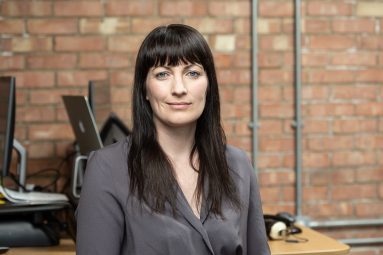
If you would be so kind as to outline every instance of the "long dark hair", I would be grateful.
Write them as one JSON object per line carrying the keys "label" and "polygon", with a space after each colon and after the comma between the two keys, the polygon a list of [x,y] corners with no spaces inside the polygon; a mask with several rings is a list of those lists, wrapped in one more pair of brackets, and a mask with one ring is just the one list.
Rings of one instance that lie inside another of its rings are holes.
{"label": "long dark hair", "polygon": [[[222,215],[221,207],[224,197],[231,204],[235,206],[239,205],[237,190],[231,177],[225,155],[226,141],[220,118],[220,104],[218,86],[213,58],[209,47],[202,35],[192,27],[180,24],[156,27],[144,40],[139,50],[136,61],[133,94],[133,129],[130,141],[130,148],[128,158],[128,163],[130,178],[130,191],[136,194],[140,201],[148,204],[154,212],[164,212],[166,201],[176,213],[177,183],[171,162],[157,141],[156,133],[151,106],[146,99],[146,79],[150,68],[163,65],[175,66],[181,63],[189,63],[202,65],[208,77],[208,86],[206,94],[206,103],[202,114],[197,121],[195,136],[195,140],[190,157],[191,166],[199,173],[196,190],[196,197],[198,202],[202,198],[210,202],[211,206],[210,211],[218,215]],[[198,170],[192,163],[192,158],[198,152],[199,165]],[[208,194],[203,194],[203,185],[208,185]]]}

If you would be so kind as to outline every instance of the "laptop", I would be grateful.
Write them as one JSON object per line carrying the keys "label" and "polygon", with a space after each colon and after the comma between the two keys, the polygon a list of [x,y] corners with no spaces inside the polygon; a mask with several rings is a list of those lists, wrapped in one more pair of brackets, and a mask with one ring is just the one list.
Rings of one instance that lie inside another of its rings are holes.
{"label": "laptop", "polygon": [[90,152],[102,148],[103,146],[98,130],[86,96],[78,95],[64,95],[62,96],[67,113],[79,147],[80,153],[85,156],[89,155]]}

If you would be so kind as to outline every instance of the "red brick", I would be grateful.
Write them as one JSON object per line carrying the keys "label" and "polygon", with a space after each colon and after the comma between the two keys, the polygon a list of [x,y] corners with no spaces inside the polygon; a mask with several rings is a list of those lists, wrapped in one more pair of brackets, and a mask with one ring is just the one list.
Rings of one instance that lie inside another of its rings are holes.
{"label": "red brick", "polygon": [[383,36],[379,35],[375,35],[367,34],[369,35],[364,35],[360,36],[358,43],[358,48],[363,49],[383,49]]}
{"label": "red brick", "polygon": [[25,122],[37,122],[41,123],[46,122],[50,122],[55,120],[55,112],[53,108],[51,107],[37,107],[29,106],[26,108],[18,108],[17,116],[21,116],[21,120],[20,117],[18,120]]}
{"label": "red brick", "polygon": [[207,1],[168,1],[167,1],[160,2],[159,7],[159,15],[164,16],[206,16],[207,14]]}
{"label": "red brick", "polygon": [[293,105],[289,104],[286,104],[281,103],[277,104],[269,104],[261,105],[259,106],[260,112],[260,117],[271,117],[286,118],[290,118],[294,116],[294,112]]}
{"label": "red brick", "polygon": [[81,36],[83,37],[77,36],[59,36],[61,37],[56,37],[55,42],[55,49],[59,51],[100,51],[105,49],[105,44],[106,46],[105,40],[103,37],[97,36]]}
{"label": "red brick", "polygon": [[258,88],[258,98],[259,102],[263,102],[267,103],[272,102],[280,102],[280,101],[282,98],[282,88],[279,86],[272,86],[274,87],[268,86],[261,86],[259,87]]}
{"label": "red brick", "polygon": [[34,69],[64,69],[73,68],[75,67],[77,63],[77,59],[76,55],[72,54],[57,54],[53,55],[51,54],[47,55],[43,54],[45,55],[36,55],[28,56],[27,59],[27,63],[29,68]]}
{"label": "red brick", "polygon": [[16,16],[20,17],[31,16],[48,16],[52,14],[52,3],[47,1],[32,1],[18,0],[14,0],[12,1],[6,1],[2,2],[1,7],[1,12],[3,16]]}
{"label": "red brick", "polygon": [[11,39],[11,43],[9,49],[6,49],[6,51],[21,52],[31,52],[48,51],[52,50],[52,38],[44,37],[38,37],[40,38],[32,37],[14,37]]}
{"label": "red brick", "polygon": [[259,148],[261,151],[268,152],[277,152],[288,151],[292,151],[294,147],[293,146],[294,143],[292,139],[288,138],[277,138],[271,137],[273,138],[260,138],[259,141]]}
{"label": "red brick", "polygon": [[268,186],[276,185],[289,184],[293,184],[294,182],[294,172],[292,171],[272,171],[274,172],[268,171],[270,172],[260,172],[258,176],[259,180],[259,182],[263,185],[270,185]]}
{"label": "red brick", "polygon": [[77,22],[76,20],[68,19],[30,19],[27,24],[28,32],[32,34],[72,34],[77,32]]}
{"label": "red brick", "polygon": [[259,37],[259,47],[261,51],[263,50],[265,51],[269,50],[280,51],[292,50],[293,48],[293,37],[289,35],[264,35]]}
{"label": "red brick", "polygon": [[331,175],[331,183],[335,186],[339,185],[340,184],[355,184],[356,180],[356,178],[355,171],[346,169],[347,170],[337,170],[332,172]]}
{"label": "red brick", "polygon": [[62,71],[64,72],[59,72],[57,75],[57,82],[59,86],[87,86],[89,80],[102,80],[107,79],[107,72],[105,71]]}
{"label": "red brick", "polygon": [[345,83],[354,82],[355,80],[355,73],[354,71],[342,70],[311,70],[308,74],[308,82],[317,84],[324,83]]}
{"label": "red brick", "polygon": [[329,137],[325,136],[317,137],[312,137],[308,138],[308,149],[311,151],[332,151],[336,150],[352,148],[354,144],[354,139],[352,136],[340,135],[336,135],[338,136],[333,136]]}
{"label": "red brick", "polygon": [[[217,68],[229,68],[236,65],[235,62],[237,59],[237,55],[239,55],[243,57],[244,53],[240,52],[239,53],[234,55],[231,53],[213,52],[214,60],[216,69]],[[246,61],[247,60],[243,61],[246,62]]]}
{"label": "red brick", "polygon": [[277,202],[281,200],[281,188],[277,187],[264,187],[260,188],[260,193],[262,198],[262,202],[266,202],[264,203],[271,202]]}
{"label": "red brick", "polygon": [[106,14],[109,16],[123,16],[127,15],[136,16],[150,16],[154,14],[154,5],[152,1],[145,1],[134,0],[130,1],[118,1],[108,2],[106,5]]}
{"label": "red brick", "polygon": [[0,33],[3,34],[20,34],[24,33],[24,21],[22,20],[16,19],[12,19],[10,20],[0,20]]}
{"label": "red brick", "polygon": [[224,18],[214,18],[205,17],[201,18],[189,18],[185,19],[185,24],[189,25],[195,28],[200,32],[203,34],[207,34],[228,33],[232,33],[234,30],[233,20],[232,19]]}
{"label": "red brick", "polygon": [[281,53],[271,52],[259,52],[258,55],[258,66],[261,67],[278,67],[282,66],[283,62],[283,56]]}
{"label": "red brick", "polygon": [[345,16],[352,15],[353,5],[354,4],[345,3],[338,1],[327,2],[321,1],[309,1],[307,4],[307,14],[311,16]]}
{"label": "red brick", "polygon": [[239,86],[234,89],[234,101],[236,102],[240,102],[240,104],[249,104],[251,101],[251,88],[248,86]]}
{"label": "red brick", "polygon": [[372,165],[376,163],[376,157],[375,152],[352,151],[351,151],[337,151],[333,153],[332,164],[335,166],[363,166]]}
{"label": "red brick", "polygon": [[237,121],[235,124],[235,134],[238,135],[243,135],[250,136],[252,134],[251,129],[249,126],[249,122],[248,121],[242,122]]}
{"label": "red brick", "polygon": [[355,108],[354,104],[350,103],[340,103],[338,104],[330,104],[328,105],[329,109],[329,112],[332,113],[333,116],[343,116],[341,117],[347,116],[351,116],[355,114]]}
{"label": "red brick", "polygon": [[310,100],[315,99],[319,100],[322,99],[322,100],[326,99],[330,95],[330,91],[328,87],[318,86],[303,86],[302,89],[302,93],[301,93],[303,101],[304,100]]}
{"label": "red brick", "polygon": [[137,17],[133,17],[135,18],[131,18],[131,30],[133,33],[146,35],[147,34],[155,28],[159,26],[165,26],[172,23],[181,23],[181,19],[177,17],[171,18],[159,18]]}
{"label": "red brick", "polygon": [[134,72],[133,70],[129,70],[125,71],[114,71],[110,73],[110,85],[113,86],[128,86],[132,84],[133,84]]}
{"label": "red brick", "polygon": [[376,132],[378,128],[378,125],[377,120],[373,119],[363,119],[363,121],[360,120],[362,119],[347,119],[343,120],[334,120],[333,123],[333,132],[340,133],[348,133],[369,132]]}
{"label": "red brick", "polygon": [[257,21],[257,33],[262,34],[274,34],[281,33],[282,29],[281,21],[280,19],[268,18],[259,18]]}
{"label": "red brick", "polygon": [[82,16],[80,17],[87,16],[101,16],[103,13],[103,3],[99,1],[55,1],[54,4],[54,12],[55,16]]}
{"label": "red brick", "polygon": [[293,16],[294,10],[293,2],[289,1],[290,2],[272,1],[261,1],[258,8],[259,16],[264,17],[291,17]]}
{"label": "red brick", "polygon": [[69,123],[67,124],[61,124],[55,123],[57,124],[30,124],[28,128],[28,134],[29,140],[34,141],[49,141],[53,140],[72,139],[74,138],[73,131]]}
{"label": "red brick", "polygon": [[383,69],[372,69],[373,68],[369,69],[360,71],[357,71],[355,77],[356,81],[363,82],[383,82]]}
{"label": "red brick", "polygon": [[[74,95],[83,94],[80,88],[72,89],[72,90],[66,89],[60,89],[38,90],[32,90],[30,91],[29,102],[34,105],[46,105],[59,104],[63,104],[61,96],[64,95]],[[61,120],[58,117],[57,120]]]}
{"label": "red brick", "polygon": [[379,202],[369,202],[359,203],[355,205],[356,213],[357,216],[362,218],[373,217],[380,217],[383,213],[383,203]]}
{"label": "red brick", "polygon": [[141,35],[131,35],[129,36],[113,36],[108,38],[108,47],[107,47],[109,51],[128,52],[138,52],[138,50],[145,36]]}
{"label": "red brick", "polygon": [[380,184],[379,187],[379,197],[382,198],[383,198],[383,184]]}
{"label": "red brick", "polygon": [[277,85],[284,84],[288,83],[288,84],[292,83],[293,79],[293,72],[291,71],[280,70],[274,69],[276,70],[271,70],[263,69],[265,70],[260,70],[259,75],[259,82],[263,84]]}
{"label": "red brick", "polygon": [[383,102],[372,102],[368,103],[361,103],[357,105],[356,106],[356,113],[357,115],[372,116],[381,116],[383,113]]}
{"label": "red brick", "polygon": [[314,169],[321,168],[328,168],[330,165],[330,161],[329,156],[327,152],[323,153],[311,152],[305,152],[304,154],[303,152],[302,162],[302,166],[306,168],[316,168]]}
{"label": "red brick", "polygon": [[250,151],[251,149],[251,141],[250,137],[246,136],[247,137],[229,137],[228,135],[228,143],[233,145],[234,146],[241,148],[246,151]]}
{"label": "red brick", "polygon": [[309,42],[308,47],[312,49],[332,49],[334,50],[347,49],[351,48],[356,47],[356,41],[354,37],[350,36],[343,35],[339,35],[335,34],[336,35],[320,35],[310,36],[309,38]]}
{"label": "red brick", "polygon": [[310,171],[309,178],[310,181],[309,182],[310,185],[328,185],[330,182],[331,180],[328,171],[325,171],[322,169],[315,171]]}
{"label": "red brick", "polygon": [[250,15],[251,9],[250,2],[246,1],[225,2],[211,1],[213,2],[209,2],[209,6],[208,7],[209,13],[213,16],[221,16],[240,17],[249,17]]}
{"label": "red brick", "polygon": [[365,52],[358,52],[356,53],[341,53],[335,54],[333,55],[331,63],[335,65],[358,66],[374,66],[378,63],[376,63],[377,58],[375,53]]}
{"label": "red brick", "polygon": [[250,19],[246,18],[237,18],[234,22],[234,30],[236,34],[249,34],[251,31],[251,23]]}
{"label": "red brick", "polygon": [[130,19],[126,18],[109,17],[107,18],[81,18],[80,21],[80,32],[84,34],[116,34],[129,33],[131,28],[131,24]]}
{"label": "red brick", "polygon": [[327,186],[318,186],[316,187],[303,187],[302,194],[303,197],[303,201],[311,201],[316,202],[319,200],[325,201],[328,199],[329,191],[329,190]]}
{"label": "red brick", "polygon": [[0,56],[0,70],[16,70],[23,69],[25,65],[24,57],[19,55],[15,55],[17,56]]}
{"label": "red brick", "polygon": [[332,89],[332,96],[336,99],[376,99],[379,94],[379,87],[374,85],[366,85],[354,87],[348,85],[346,86],[333,86]]}
{"label": "red brick", "polygon": [[95,53],[89,53],[87,54],[81,54],[80,56],[79,67],[84,68],[121,68],[131,66],[132,64],[129,59],[129,56],[125,54],[111,54],[103,53],[105,54]]}
{"label": "red brick", "polygon": [[243,84],[248,85],[250,82],[250,71],[248,70],[234,70],[230,69],[230,70],[225,69],[223,70],[217,70],[217,76],[219,84],[226,85],[231,85],[233,84],[238,85]]}
{"label": "red brick", "polygon": [[381,181],[379,180],[383,180],[383,168],[375,168],[371,169],[358,169],[356,172],[356,178],[358,181],[359,182],[368,182],[366,183]]}
{"label": "red brick", "polygon": [[322,203],[308,204],[305,207],[305,212],[312,217],[314,217],[318,219],[322,218],[327,219],[330,217],[350,217],[353,213],[353,208],[351,204],[343,202],[339,202],[332,204],[333,203],[323,202]]}
{"label": "red brick", "polygon": [[111,100],[113,103],[120,104],[124,103],[129,104],[131,103],[132,91],[131,87],[125,87],[121,88],[113,88],[112,92],[111,93]]}
{"label": "red brick", "polygon": [[278,168],[282,167],[283,164],[282,159],[279,155],[273,155],[275,154],[268,155],[264,153],[262,153],[258,156],[257,161],[257,166],[259,169],[263,169],[263,168],[267,169],[272,168]]}
{"label": "red brick", "polygon": [[15,72],[11,74],[16,77],[16,83],[17,87],[39,88],[48,87],[53,87],[54,85],[54,73],[52,72],[37,72],[28,71],[24,72]]}
{"label": "red brick", "polygon": [[308,18],[304,20],[303,21],[303,27],[302,31],[306,33],[327,33],[331,31],[330,28],[330,21],[328,20],[312,18]]}
{"label": "red brick", "polygon": [[54,144],[50,142],[45,142],[41,143],[33,143],[28,146],[28,157],[33,159],[38,158],[51,158],[55,156]]}
{"label": "red brick", "polygon": [[304,134],[327,134],[330,130],[330,126],[329,121],[325,120],[307,120],[307,118],[304,122],[303,131]]}
{"label": "red brick", "polygon": [[332,187],[332,198],[335,200],[344,200],[361,199],[376,198],[377,196],[376,187],[375,185],[367,184],[354,184],[352,185],[344,185],[340,186]]}
{"label": "red brick", "polygon": [[334,32],[341,33],[374,33],[375,31],[375,21],[371,19],[337,19],[332,21],[332,29]]}
{"label": "red brick", "polygon": [[251,42],[251,38],[250,35],[240,35],[236,36],[236,44],[235,48],[237,49],[246,50],[251,50],[251,46],[252,46]]}

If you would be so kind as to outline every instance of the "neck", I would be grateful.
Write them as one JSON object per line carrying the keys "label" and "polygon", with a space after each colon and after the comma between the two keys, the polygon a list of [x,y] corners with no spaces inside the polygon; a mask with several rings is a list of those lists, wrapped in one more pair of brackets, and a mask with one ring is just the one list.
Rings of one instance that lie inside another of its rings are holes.
{"label": "neck", "polygon": [[195,140],[194,137],[195,136],[196,124],[182,127],[166,127],[160,123],[156,123],[157,137],[159,143],[162,148],[167,155],[172,159],[182,157],[182,156],[189,157]]}

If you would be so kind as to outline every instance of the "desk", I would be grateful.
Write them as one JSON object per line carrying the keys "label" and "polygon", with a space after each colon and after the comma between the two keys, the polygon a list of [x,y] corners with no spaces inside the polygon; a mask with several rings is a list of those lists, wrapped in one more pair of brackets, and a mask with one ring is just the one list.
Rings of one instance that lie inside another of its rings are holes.
{"label": "desk", "polygon": [[[310,241],[303,243],[287,243],[283,241],[269,241],[271,251],[271,255],[339,255],[348,254],[350,247],[318,232],[302,226],[302,233],[297,235],[299,237],[306,238]],[[59,246],[32,248],[11,248],[6,255],[75,255],[75,246],[73,241],[68,239],[62,239]]]}
{"label": "desk", "polygon": [[302,233],[294,235],[301,238],[305,238],[309,241],[302,243],[289,243],[281,240],[269,241],[270,250],[273,255],[335,255],[339,255],[348,254],[350,248],[349,246],[339,242],[338,241],[320,233],[309,228],[298,226],[302,229]]}
{"label": "desk", "polygon": [[70,239],[63,239],[61,240],[60,241],[60,245],[56,246],[45,247],[41,247],[19,248],[10,248],[10,250],[5,254],[8,255],[75,255],[75,246],[74,242]]}

